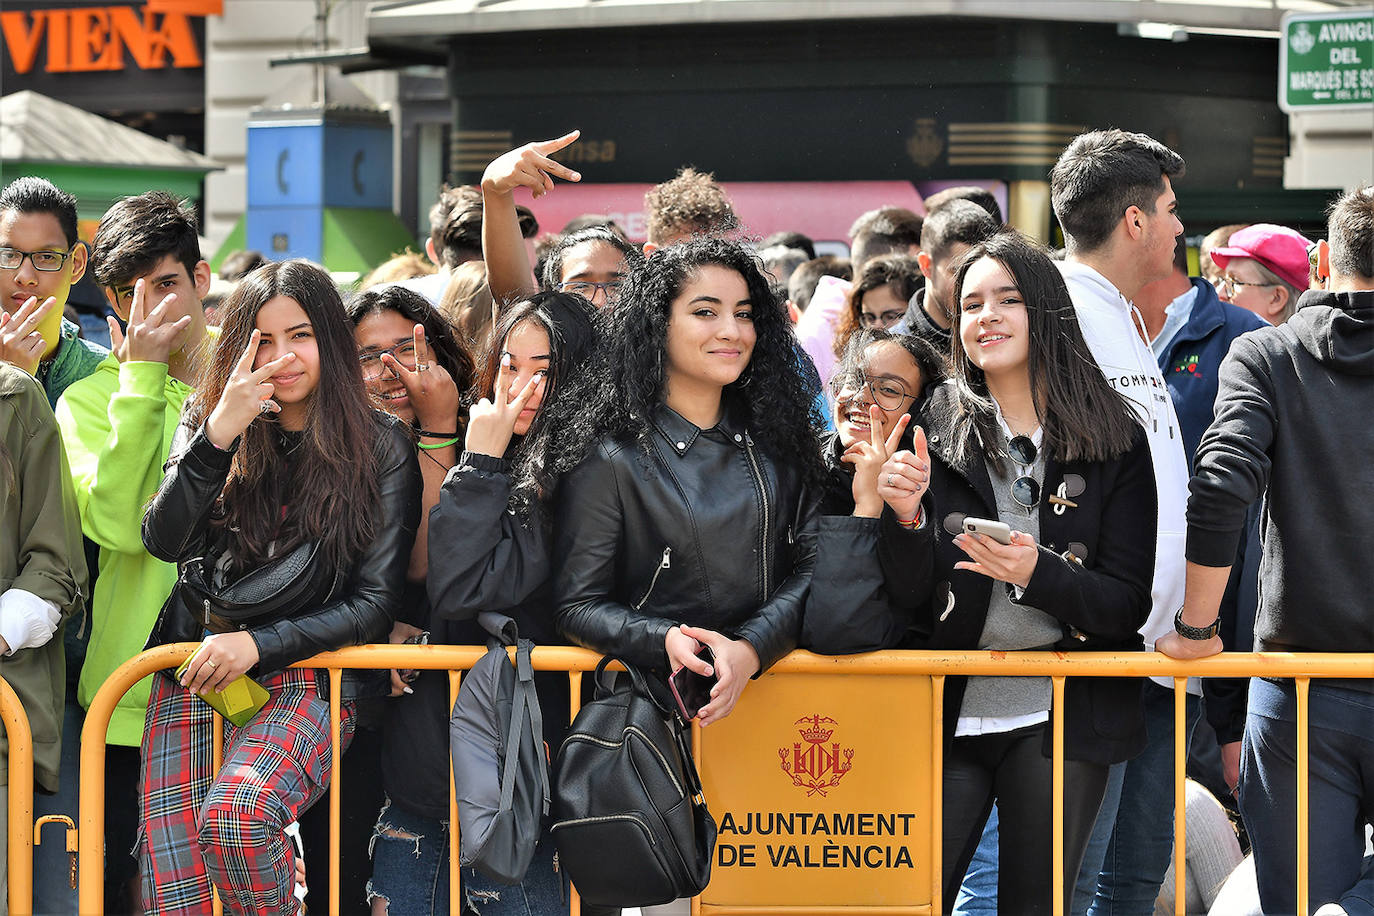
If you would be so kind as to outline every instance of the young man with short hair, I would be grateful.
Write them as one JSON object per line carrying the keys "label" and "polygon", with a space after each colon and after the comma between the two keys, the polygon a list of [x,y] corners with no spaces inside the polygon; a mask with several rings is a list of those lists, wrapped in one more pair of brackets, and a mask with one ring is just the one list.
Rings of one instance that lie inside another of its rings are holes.
{"label": "young man with short hair", "polygon": [[921,229],[921,249],[916,258],[926,282],[912,298],[905,316],[892,330],[897,333],[915,334],[928,342],[948,358],[951,345],[951,326],[955,319],[957,294],[953,287],[955,273],[962,258],[972,247],[996,234],[1000,227],[983,208],[968,200],[954,199],[926,216]]}
{"label": "young man with short hair", "polygon": [[[1154,354],[1144,339],[1143,321],[1131,302],[1146,284],[1172,275],[1177,237],[1183,232],[1171,179],[1182,175],[1186,164],[1178,154],[1144,134],[1108,129],[1081,134],[1068,145],[1051,172],[1052,206],[1066,237],[1067,258],[1060,264],[1086,343],[1111,385],[1135,406],[1150,445],[1158,501],[1156,551],[1151,614],[1140,631],[1147,649],[1171,628],[1172,616],[1182,602],[1184,518],[1189,470],[1181,424]],[[1137,758],[1112,766],[1107,794],[1086,854],[1073,910],[1083,913],[1091,901],[1095,912],[1149,913],[1171,858],[1173,833],[1173,695],[1165,681],[1144,683],[1144,715],[1148,739]],[[1200,693],[1195,680],[1189,686],[1189,715],[1196,716]]]}
{"label": "young man with short hair", "polygon": [[62,316],[72,284],[80,280],[87,266],[87,250],[78,237],[76,199],[43,178],[28,176],[16,179],[0,193],[0,359],[10,362],[37,378],[53,407],[67,386],[91,373],[108,354],[103,346],[78,338],[79,327]]}
{"label": "young man with short hair", "polygon": [[[1187,509],[1187,591],[1173,634],[1160,639],[1156,648],[1178,658],[1204,657],[1221,651],[1219,609],[1249,505],[1264,497],[1260,595],[1255,632],[1260,651],[1374,653],[1374,619],[1367,610],[1370,590],[1368,530],[1374,525],[1374,506],[1366,497],[1374,488],[1374,428],[1363,419],[1374,393],[1374,185],[1344,194],[1329,212],[1327,241],[1317,243],[1317,273],[1326,287],[1303,294],[1297,314],[1280,327],[1257,329],[1237,341],[1221,366],[1215,419],[1200,443]],[[1368,775],[1374,771],[1374,682],[1369,677],[1346,679],[1312,678],[1308,693],[1308,823],[1297,820],[1297,697],[1292,680],[1253,677],[1250,688],[1241,763],[1240,804],[1252,840],[1261,907],[1267,913],[1316,911],[1323,914],[1368,912],[1374,896],[1374,879],[1363,870],[1365,832],[1374,804]],[[1296,900],[1298,830],[1307,834],[1308,902]]]}
{"label": "young man with short hair", "polygon": [[[58,404],[57,416],[70,460],[84,534],[99,546],[99,575],[93,593],[91,636],[77,692],[80,704],[88,708],[98,688],[118,666],[142,651],[158,613],[177,580],[176,566],[153,558],[144,548],[141,532],[142,511],[159,486],[180,411],[204,356],[208,338],[201,299],[209,290],[212,271],[201,255],[194,217],[188,207],[166,192],[155,191],[118,201],[102,219],[93,240],[91,266],[115,312],[128,324],[125,332],[110,318],[113,351],[89,377],[72,385]],[[135,785],[150,684],[146,678],[121,698],[111,718],[107,740],[106,785]],[[132,793],[114,793],[106,808],[107,888],[116,895],[137,875],[137,862],[128,856],[138,823],[137,800]]]}

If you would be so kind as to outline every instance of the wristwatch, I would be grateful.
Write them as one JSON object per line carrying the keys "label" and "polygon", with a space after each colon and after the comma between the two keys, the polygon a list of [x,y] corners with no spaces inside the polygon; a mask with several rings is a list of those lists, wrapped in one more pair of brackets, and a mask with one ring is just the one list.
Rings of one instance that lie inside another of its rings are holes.
{"label": "wristwatch", "polygon": [[1190,640],[1201,641],[1209,640],[1218,634],[1220,625],[1220,613],[1210,625],[1200,628],[1185,624],[1182,619],[1183,609],[1181,605],[1175,614],[1173,623],[1175,631],[1183,637]]}

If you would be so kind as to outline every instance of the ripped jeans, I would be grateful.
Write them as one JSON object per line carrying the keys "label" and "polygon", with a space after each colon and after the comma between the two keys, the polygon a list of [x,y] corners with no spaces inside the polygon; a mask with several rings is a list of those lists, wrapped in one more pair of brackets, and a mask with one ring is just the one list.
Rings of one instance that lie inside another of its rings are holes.
{"label": "ripped jeans", "polygon": [[[386,900],[391,915],[449,914],[449,822],[418,815],[388,801],[380,812],[371,843],[373,871],[368,887],[368,904],[379,898]],[[546,834],[542,839],[521,885],[510,886],[496,881],[473,868],[462,868],[461,888],[466,904],[461,913],[479,916],[563,916],[570,908],[555,861],[554,844]]]}

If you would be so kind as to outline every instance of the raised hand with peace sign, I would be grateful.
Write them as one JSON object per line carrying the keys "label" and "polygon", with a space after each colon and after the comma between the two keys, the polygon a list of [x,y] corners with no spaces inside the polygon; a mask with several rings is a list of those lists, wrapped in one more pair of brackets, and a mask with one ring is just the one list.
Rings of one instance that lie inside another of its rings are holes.
{"label": "raised hand with peace sign", "polygon": [[489,164],[484,173],[481,185],[483,194],[482,245],[489,289],[496,302],[511,302],[533,294],[540,288],[533,275],[522,233],[513,193],[524,186],[536,199],[553,190],[555,177],[569,181],[580,181],[580,174],[553,160],[551,156],[574,142],[581,134],[576,130],[556,139],[534,142],[504,153]]}
{"label": "raised hand with peace sign", "polygon": [[107,317],[113,351],[120,362],[141,361],[167,363],[171,354],[183,340],[183,335],[193,322],[191,316],[185,315],[169,321],[169,309],[176,303],[177,295],[173,293],[166,296],[151,311],[147,309],[147,295],[145,279],[139,278],[135,283],[127,324],[127,332],[121,332],[118,321],[113,317]]}
{"label": "raised hand with peace sign", "polygon": [[11,363],[24,370],[31,375],[35,374],[47,344],[38,329],[51,310],[58,307],[55,298],[49,297],[41,301],[36,297],[29,297],[13,315],[7,311],[0,312],[0,359]]}
{"label": "raised hand with peace sign", "polygon": [[918,517],[921,500],[928,487],[930,478],[930,458],[926,437],[922,428],[916,427],[913,437],[913,450],[902,450],[894,453],[884,461],[879,473],[878,492],[901,521],[909,521]]}
{"label": "raised hand with peace sign", "polygon": [[876,518],[881,514],[883,502],[879,489],[879,477],[884,464],[896,451],[901,438],[911,419],[910,414],[903,414],[894,425],[889,435],[883,437],[883,414],[880,408],[875,404],[869,406],[870,426],[868,440],[858,439],[846,450],[839,460],[854,467],[852,493],[855,503],[854,516]]}
{"label": "raised hand with peace sign", "polygon": [[263,332],[255,328],[245,349],[227,383],[219,400],[206,420],[206,435],[217,448],[227,450],[262,412],[280,413],[280,405],[272,399],[275,389],[270,379],[275,374],[296,360],[296,353],[288,352],[256,369],[253,368]]}
{"label": "raised hand with peace sign", "polygon": [[546,392],[550,348],[547,332],[532,321],[527,320],[517,324],[507,337],[491,398],[483,398],[470,408],[465,444],[466,451],[499,458],[503,456],[513,436],[526,434]]}
{"label": "raised hand with peace sign", "polygon": [[484,193],[509,195],[518,187],[526,187],[536,199],[554,189],[553,177],[575,182],[580,181],[581,175],[549,157],[575,142],[581,134],[576,130],[556,139],[533,142],[507,152],[491,162],[483,173],[482,186]]}

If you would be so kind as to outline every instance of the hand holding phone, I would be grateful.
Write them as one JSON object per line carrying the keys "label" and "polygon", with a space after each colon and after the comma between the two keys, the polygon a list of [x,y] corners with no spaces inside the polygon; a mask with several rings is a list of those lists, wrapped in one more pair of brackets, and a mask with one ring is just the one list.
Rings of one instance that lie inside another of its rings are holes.
{"label": "hand holding phone", "polygon": [[963,531],[968,535],[979,534],[984,535],[1003,545],[1010,545],[1012,541],[1012,531],[1009,525],[996,520],[971,517],[966,517],[962,524]]}
{"label": "hand holding phone", "polygon": [[669,685],[682,716],[689,721],[696,718],[702,708],[709,703],[712,689],[718,680],[715,672],[714,655],[710,647],[703,644],[696,654],[697,658],[712,666],[712,674],[708,677],[683,666],[673,672],[669,678]]}

